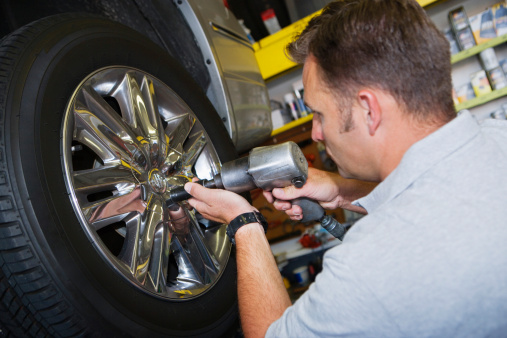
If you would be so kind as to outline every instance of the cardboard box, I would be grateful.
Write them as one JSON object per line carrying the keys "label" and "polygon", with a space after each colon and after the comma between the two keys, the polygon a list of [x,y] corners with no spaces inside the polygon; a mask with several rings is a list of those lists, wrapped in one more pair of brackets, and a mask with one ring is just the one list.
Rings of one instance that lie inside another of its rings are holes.
{"label": "cardboard box", "polygon": [[507,2],[503,0],[503,2],[497,4],[492,7],[493,15],[494,13],[494,18],[495,28],[497,32],[497,35],[500,36],[507,34]]}
{"label": "cardboard box", "polygon": [[501,66],[505,74],[507,74],[507,58],[505,59],[503,59],[499,61],[500,68]]}
{"label": "cardboard box", "polygon": [[493,18],[493,10],[490,8],[482,12],[469,18],[470,26],[473,32],[473,35],[476,42],[478,44],[484,43],[496,37],[497,37],[497,33],[494,22]]}
{"label": "cardboard box", "polygon": [[464,9],[464,7],[460,7],[450,11],[448,15],[450,23],[452,28],[455,33],[468,27],[469,25],[468,17]]}
{"label": "cardboard box", "polygon": [[498,90],[507,87],[507,79],[501,67],[497,67],[487,72],[488,78],[490,83],[493,90]]}
{"label": "cardboard box", "polygon": [[456,40],[454,33],[450,27],[448,30],[444,31],[444,34],[450,45],[451,55],[457,54],[460,50],[460,48],[458,43]]}
{"label": "cardboard box", "polygon": [[470,27],[468,27],[463,30],[459,31],[456,36],[457,36],[457,40],[461,50],[465,50],[473,47],[476,46],[476,42],[472,31]]}
{"label": "cardboard box", "polygon": [[472,86],[477,97],[490,93],[492,90],[485,70],[481,70],[470,75]]}
{"label": "cardboard box", "polygon": [[467,101],[476,97],[475,92],[473,88],[471,83],[467,83],[467,84],[460,86],[456,91],[457,99],[459,103],[462,103]]}
{"label": "cardboard box", "polygon": [[448,13],[448,17],[453,31],[460,48],[460,50],[465,50],[470,48],[476,45],[476,43],[469,21],[468,17],[463,7],[460,7],[453,10]]}
{"label": "cardboard box", "polygon": [[488,48],[479,53],[479,57],[481,61],[481,63],[483,67],[486,71],[489,71],[500,66],[494,49],[492,48]]}

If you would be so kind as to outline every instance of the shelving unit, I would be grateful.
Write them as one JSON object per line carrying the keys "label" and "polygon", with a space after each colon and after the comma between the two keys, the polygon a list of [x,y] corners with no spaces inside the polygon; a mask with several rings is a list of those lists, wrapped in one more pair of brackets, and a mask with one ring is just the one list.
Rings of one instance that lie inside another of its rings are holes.
{"label": "shelving unit", "polygon": [[[472,57],[477,55],[486,49],[495,47],[503,43],[507,42],[507,34],[492,39],[486,42],[466,50],[460,52],[456,54],[451,57],[451,63],[454,64]],[[487,103],[507,95],[507,88],[501,88],[503,89],[493,91],[489,93],[464,102],[459,104],[455,106],[457,111],[465,109],[470,109]]]}
{"label": "shelving unit", "polygon": [[[288,59],[285,53],[285,47],[295,35],[303,30],[312,17],[320,13],[319,11],[289,26],[274,34],[263,39],[254,45],[256,52],[256,56],[263,78],[267,83],[269,88],[271,83],[285,81],[289,74],[297,73],[301,72],[300,67]],[[451,57],[451,63],[460,70],[469,64],[478,63],[478,60],[472,61],[472,57],[476,56],[485,49],[499,46],[507,42],[507,35],[503,35],[464,51],[459,52]],[[448,25],[447,14],[450,8],[455,8],[465,3],[468,8],[471,4],[471,0],[418,0],[419,4],[429,12],[435,13],[438,12],[440,30],[444,25]],[[501,98],[507,95],[507,88],[503,88],[456,105],[456,111],[482,106],[478,111],[490,109],[492,104],[486,105],[487,103]],[[274,136],[311,121],[312,115],[300,119],[289,123],[273,131],[271,136]],[[477,12],[479,5],[474,2],[472,10]]]}
{"label": "shelving unit", "polygon": [[313,114],[310,114],[306,116],[290,122],[281,127],[276,129],[272,131],[271,136],[274,136],[296,127],[312,120],[313,118]]}
{"label": "shelving unit", "polygon": [[493,100],[500,98],[506,95],[507,95],[507,87],[504,87],[504,88],[490,92],[490,93],[483,95],[456,105],[456,111],[459,111],[465,109],[469,109],[477,106],[482,105]]}
{"label": "shelving unit", "polygon": [[470,57],[474,56],[489,48],[492,48],[506,42],[507,40],[507,34],[492,39],[486,42],[466,50],[460,52],[451,56],[451,64],[455,64]]}

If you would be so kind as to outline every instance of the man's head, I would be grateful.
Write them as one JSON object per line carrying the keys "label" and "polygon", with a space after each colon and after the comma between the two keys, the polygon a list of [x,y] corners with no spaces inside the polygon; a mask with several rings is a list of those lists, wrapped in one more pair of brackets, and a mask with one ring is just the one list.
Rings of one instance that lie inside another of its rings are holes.
{"label": "man's head", "polygon": [[322,77],[332,91],[336,93],[341,103],[347,106],[361,88],[367,87],[381,89],[391,94],[398,102],[402,110],[424,124],[429,123],[441,124],[449,121],[456,115],[452,98],[451,70],[449,45],[447,41],[427,16],[423,9],[413,0],[338,0],[327,5],[322,14],[312,19],[307,27],[294,42],[287,47],[289,55],[298,63],[304,63],[309,55],[313,55],[320,69]]}

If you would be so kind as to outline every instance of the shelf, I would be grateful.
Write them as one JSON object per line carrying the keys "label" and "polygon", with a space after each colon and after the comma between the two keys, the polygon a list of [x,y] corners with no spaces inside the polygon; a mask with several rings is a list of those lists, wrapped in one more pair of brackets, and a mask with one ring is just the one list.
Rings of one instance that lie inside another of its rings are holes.
{"label": "shelf", "polygon": [[497,99],[503,96],[507,95],[507,87],[497,90],[495,90],[489,93],[475,98],[464,102],[457,105],[455,107],[458,112],[461,110],[465,109],[469,109],[486,103],[493,100]]}
{"label": "shelf", "polygon": [[[487,94],[480,96],[459,104],[455,106],[457,112],[464,109],[469,109],[486,103],[502,97],[507,95],[507,87],[506,87],[499,90],[495,90]],[[290,122],[281,127],[276,129],[272,131],[271,136],[274,136],[301,125],[310,121],[313,119],[313,114],[309,114],[308,116]]]}
{"label": "shelf", "polygon": [[[499,90],[495,90],[489,93],[475,98],[459,104],[455,106],[456,112],[464,109],[469,109],[486,103],[502,97],[507,95],[507,87],[506,87]],[[271,136],[274,136],[296,127],[308,122],[313,119],[313,114],[309,114],[308,116],[290,122],[281,127],[276,129],[272,131]]]}
{"label": "shelf", "polygon": [[477,45],[469,49],[460,52],[451,56],[451,63],[454,64],[470,57],[478,54],[488,48],[491,48],[501,44],[507,41],[507,34],[499,36],[479,45]]}
{"label": "shelf", "polygon": [[310,121],[313,119],[313,114],[310,114],[305,117],[300,118],[297,120],[292,121],[288,123],[283,126],[272,131],[271,136],[274,136],[283,132],[291,129]]}
{"label": "shelf", "polygon": [[[276,33],[266,37],[258,42],[254,43],[255,56],[257,60],[263,79],[266,80],[274,76],[297,66],[297,64],[291,61],[285,54],[285,49],[288,43],[299,33],[304,30],[309,21],[315,16],[320,14],[321,10],[314,13],[284,28]],[[423,8],[440,0],[418,0],[418,2]]]}

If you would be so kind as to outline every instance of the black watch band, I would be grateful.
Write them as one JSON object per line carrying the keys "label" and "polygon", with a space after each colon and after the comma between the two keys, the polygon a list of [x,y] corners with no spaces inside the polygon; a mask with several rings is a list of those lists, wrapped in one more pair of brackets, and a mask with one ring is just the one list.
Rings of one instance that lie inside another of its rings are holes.
{"label": "black watch band", "polygon": [[235,244],[235,235],[239,228],[240,228],[244,225],[252,223],[257,223],[261,224],[264,229],[265,234],[266,233],[268,225],[266,220],[260,212],[254,211],[256,212],[245,213],[238,216],[230,222],[227,228],[226,232],[232,244]]}

